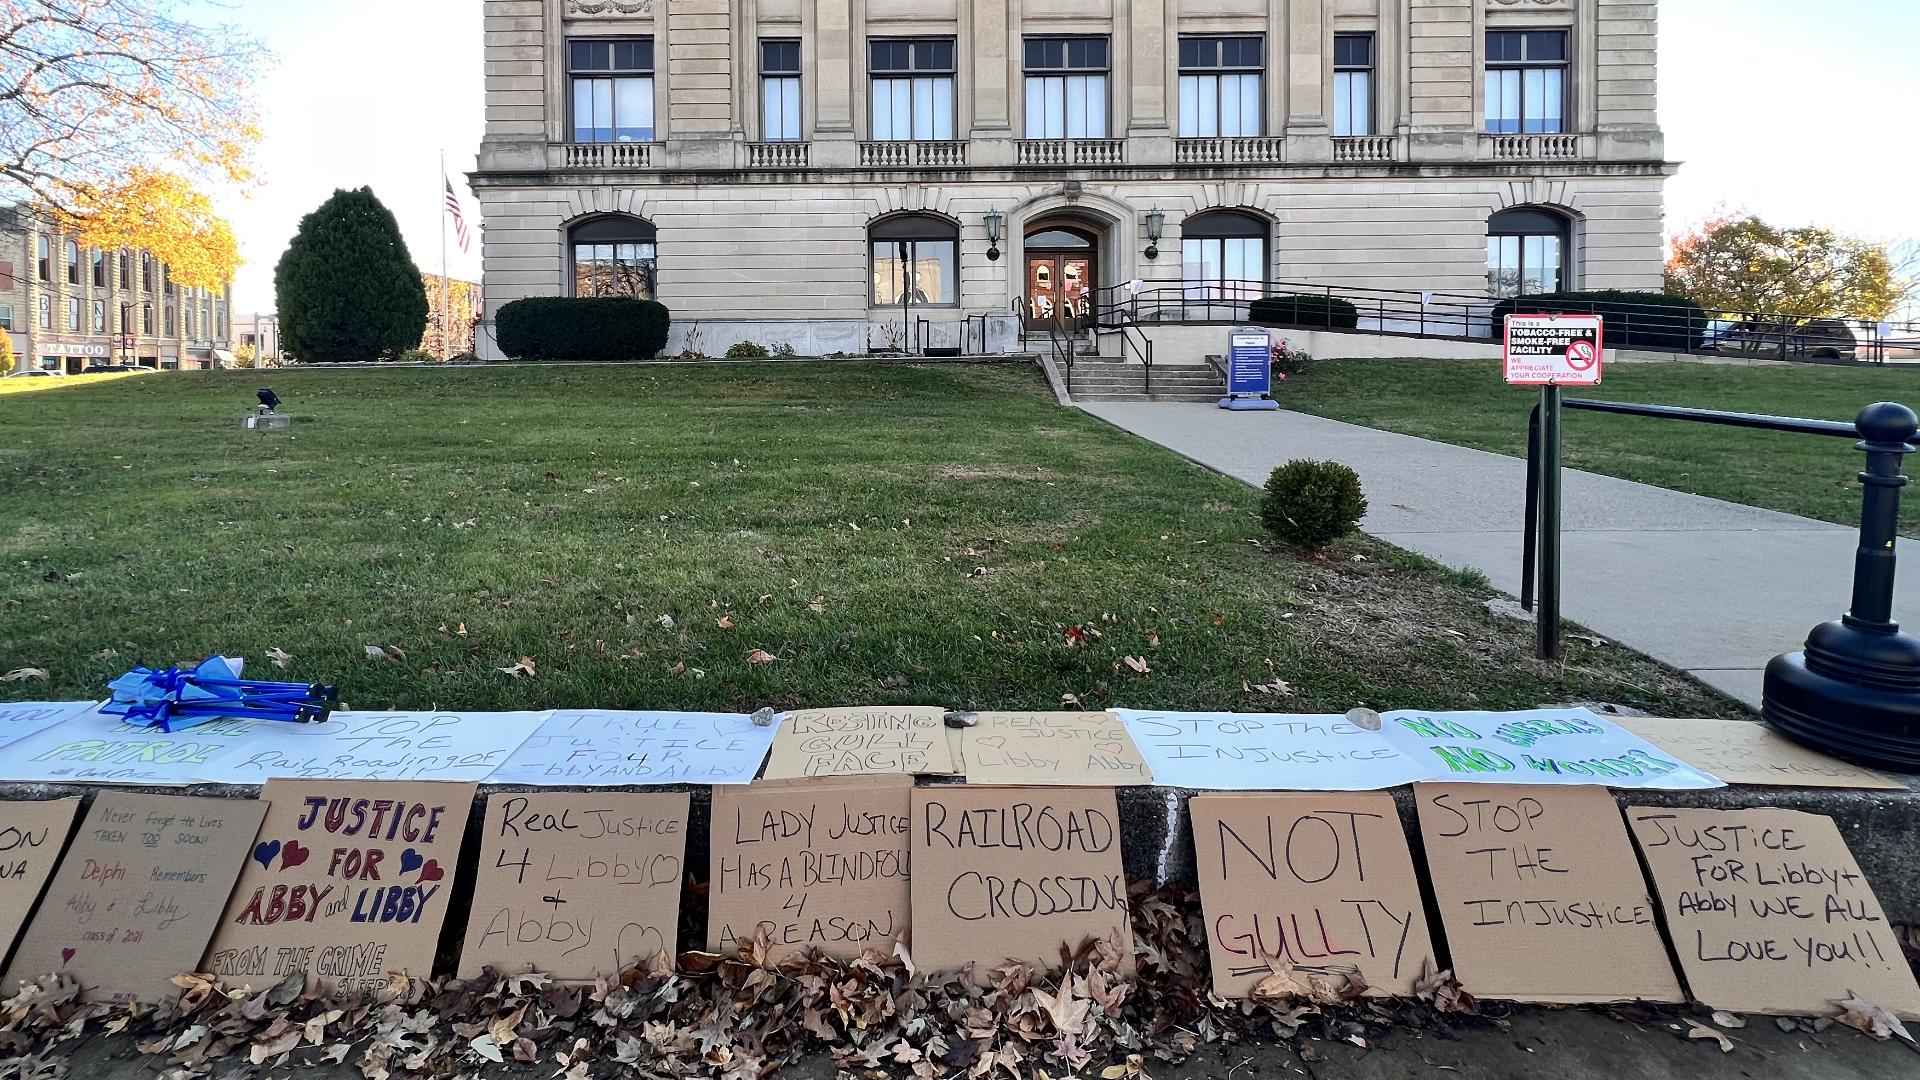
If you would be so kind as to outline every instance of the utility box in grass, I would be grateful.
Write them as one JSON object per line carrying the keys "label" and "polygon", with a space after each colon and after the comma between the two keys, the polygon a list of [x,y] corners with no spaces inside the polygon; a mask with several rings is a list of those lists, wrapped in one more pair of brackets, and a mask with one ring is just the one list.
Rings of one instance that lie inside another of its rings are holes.
{"label": "utility box in grass", "polygon": [[291,428],[292,416],[277,414],[257,414],[248,416],[243,420],[243,428],[250,430],[277,430]]}

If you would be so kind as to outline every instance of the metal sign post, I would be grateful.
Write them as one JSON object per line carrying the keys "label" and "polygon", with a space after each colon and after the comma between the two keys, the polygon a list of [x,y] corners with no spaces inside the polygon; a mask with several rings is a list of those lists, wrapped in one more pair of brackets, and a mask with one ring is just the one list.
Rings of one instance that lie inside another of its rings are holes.
{"label": "metal sign post", "polygon": [[1508,385],[1539,386],[1537,506],[1528,507],[1537,516],[1537,655],[1542,659],[1559,660],[1562,654],[1561,640],[1562,386],[1599,386],[1603,367],[1604,324],[1600,315],[1508,315],[1505,322],[1503,370]]}
{"label": "metal sign post", "polygon": [[1240,411],[1277,411],[1280,405],[1271,398],[1272,338],[1268,330],[1262,327],[1234,327],[1229,332],[1229,345],[1227,361],[1227,395],[1218,401],[1219,408]]}

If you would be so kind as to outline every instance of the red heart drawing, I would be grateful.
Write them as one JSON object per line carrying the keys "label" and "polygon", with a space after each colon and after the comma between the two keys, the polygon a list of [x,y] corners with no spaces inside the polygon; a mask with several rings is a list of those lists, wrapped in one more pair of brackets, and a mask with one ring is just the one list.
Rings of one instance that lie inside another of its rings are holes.
{"label": "red heart drawing", "polygon": [[62,965],[64,966],[70,963],[76,954],[76,950],[70,947],[61,949]]}
{"label": "red heart drawing", "polygon": [[281,856],[281,865],[283,870],[295,868],[305,863],[312,852],[296,841],[290,840],[283,845]]}
{"label": "red heart drawing", "polygon": [[437,860],[429,859],[422,867],[419,877],[419,882],[438,881],[444,878],[444,872]]}

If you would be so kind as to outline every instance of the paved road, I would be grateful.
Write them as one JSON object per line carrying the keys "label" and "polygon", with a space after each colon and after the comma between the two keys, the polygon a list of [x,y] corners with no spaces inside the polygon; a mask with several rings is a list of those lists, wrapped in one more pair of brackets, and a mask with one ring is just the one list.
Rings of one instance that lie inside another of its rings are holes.
{"label": "paved road", "polygon": [[[1800,647],[1809,628],[1842,612],[1849,598],[1856,532],[1849,528],[1569,469],[1565,476],[1563,609],[1566,617],[1691,674],[1725,693],[1758,707],[1764,664],[1776,654]],[[1084,403],[1084,410],[1226,474],[1259,486],[1278,463],[1301,457],[1341,460],[1359,471],[1370,504],[1364,531],[1447,564],[1478,568],[1501,590],[1517,594],[1520,581],[1525,464],[1518,459],[1291,412],[1229,412],[1207,404]],[[1896,592],[1895,618],[1920,627],[1914,588]],[[1920,546],[1901,541],[1907,580],[1920,571]]]}

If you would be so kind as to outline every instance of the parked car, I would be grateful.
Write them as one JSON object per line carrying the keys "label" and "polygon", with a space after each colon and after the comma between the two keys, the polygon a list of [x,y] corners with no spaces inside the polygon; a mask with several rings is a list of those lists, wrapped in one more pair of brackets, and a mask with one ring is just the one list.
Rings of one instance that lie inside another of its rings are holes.
{"label": "parked car", "polygon": [[60,377],[65,374],[57,370],[31,368],[23,369],[12,372],[5,377],[9,378]]}
{"label": "parked car", "polygon": [[130,372],[139,370],[135,365],[121,363],[117,364],[111,363],[104,364],[90,364],[83,370],[82,374],[92,374]]}
{"label": "parked car", "polygon": [[1855,359],[1860,342],[1846,322],[1830,319],[1811,319],[1796,325],[1770,321],[1716,322],[1709,324],[1702,341],[1703,348],[1713,351],[1763,357],[1833,360]]}

